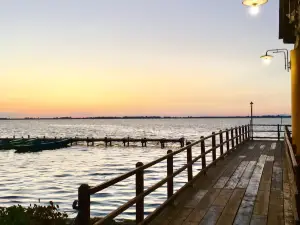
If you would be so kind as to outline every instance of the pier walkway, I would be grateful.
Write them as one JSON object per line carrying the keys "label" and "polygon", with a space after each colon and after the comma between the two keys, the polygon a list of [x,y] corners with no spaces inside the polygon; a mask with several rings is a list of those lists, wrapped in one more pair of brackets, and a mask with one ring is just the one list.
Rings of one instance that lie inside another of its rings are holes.
{"label": "pier walkway", "polygon": [[294,224],[295,220],[292,208],[291,190],[288,175],[288,171],[283,142],[265,141],[250,141],[241,146],[233,153],[218,163],[204,174],[195,182],[193,186],[180,196],[180,199],[175,200],[175,204],[169,206],[157,217],[149,224],[154,225],[206,225],[210,224],[225,225],[237,224],[241,225],[245,224],[260,225]]}
{"label": "pier walkway", "polygon": [[[202,137],[193,143],[187,142],[185,147],[174,151],[168,150],[167,155],[146,164],[138,162],[134,170],[94,187],[84,184],[79,187],[78,194],[78,200],[73,205],[78,211],[77,219],[79,225],[89,224],[90,218],[90,196],[100,192],[130,177],[135,176],[136,190],[136,196],[95,223],[95,225],[103,225],[120,215],[130,207],[135,206],[136,210],[136,225],[149,224],[154,225],[265,225],[298,224],[300,197],[298,193],[300,186],[300,168],[296,160],[294,147],[292,143],[292,137],[288,126],[284,125],[284,131],[277,126],[277,137],[271,137],[263,136],[263,140],[253,140],[254,126],[246,125],[217,132],[207,137]],[[145,217],[144,201],[147,196],[165,184],[167,188],[167,200]],[[145,189],[144,184],[144,174],[146,170],[163,161],[167,162],[164,168],[168,175],[152,186]],[[174,193],[174,177],[186,171],[186,183]],[[186,160],[186,164],[175,170],[174,165],[174,156]],[[201,162],[202,169],[195,174],[193,172],[193,167],[196,162]],[[285,132],[282,142],[280,132]],[[201,152],[197,151],[197,147],[201,147]],[[264,128],[263,132],[270,132]],[[262,128],[266,125],[258,125]],[[275,125],[267,125],[273,127]]]}

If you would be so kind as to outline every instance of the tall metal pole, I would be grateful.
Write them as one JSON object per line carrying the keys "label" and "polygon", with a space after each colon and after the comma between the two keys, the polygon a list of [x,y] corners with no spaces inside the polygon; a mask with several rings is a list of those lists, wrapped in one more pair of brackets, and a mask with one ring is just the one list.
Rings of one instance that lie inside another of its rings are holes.
{"label": "tall metal pole", "polygon": [[251,118],[250,122],[251,132],[251,140],[253,140],[253,104],[255,103],[251,102],[250,101],[251,113]]}

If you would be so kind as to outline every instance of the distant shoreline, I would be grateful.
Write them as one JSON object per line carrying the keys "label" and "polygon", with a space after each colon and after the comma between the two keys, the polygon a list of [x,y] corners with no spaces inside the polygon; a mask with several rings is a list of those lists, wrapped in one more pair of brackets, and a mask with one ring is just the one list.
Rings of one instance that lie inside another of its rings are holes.
{"label": "distant shoreline", "polygon": [[[250,119],[250,116],[189,116],[181,117],[161,116],[125,116],[123,117],[66,117],[40,118],[33,118],[29,117],[21,118],[0,118],[0,120],[73,120],[92,119],[97,120],[103,119],[101,120],[112,119],[235,119],[246,118]],[[291,118],[291,116],[289,115],[264,115],[260,116],[253,116],[253,118]]]}

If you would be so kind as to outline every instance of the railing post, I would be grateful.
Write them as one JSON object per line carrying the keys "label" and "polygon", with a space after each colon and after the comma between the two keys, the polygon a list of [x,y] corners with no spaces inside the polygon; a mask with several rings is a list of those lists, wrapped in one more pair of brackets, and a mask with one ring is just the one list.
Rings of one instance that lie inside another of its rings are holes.
{"label": "railing post", "polygon": [[203,136],[201,136],[201,151],[202,159],[201,157],[202,161],[202,170],[206,168],[206,162],[205,147],[205,141]]}
{"label": "railing post", "polygon": [[251,135],[251,141],[253,141],[253,135],[254,137],[253,128],[253,122],[251,125],[251,133],[250,131]]}
{"label": "railing post", "polygon": [[246,141],[245,140],[245,126],[243,124],[242,129],[242,142]]}
{"label": "railing post", "polygon": [[[188,181],[191,181],[193,178],[192,164],[189,165],[190,162],[191,164],[192,160],[192,147],[187,147],[187,162],[188,166],[187,170],[188,172]],[[187,142],[187,145],[190,145],[191,143],[192,142]]]}
{"label": "railing post", "polygon": [[245,140],[248,140],[248,135],[247,137],[248,132],[247,129],[247,125],[245,125],[244,129],[245,127],[245,132],[244,130],[245,134]]}
{"label": "railing post", "polygon": [[90,200],[89,185],[85,184],[83,184],[79,187],[78,192],[78,207],[79,205],[78,219],[79,225],[83,225],[90,224]]}
{"label": "railing post", "polygon": [[212,154],[212,158],[213,164],[215,162],[216,158],[216,137],[215,132],[212,132],[212,147],[213,149]]}
{"label": "railing post", "polygon": [[235,147],[234,140],[234,133],[233,129],[235,128],[231,128],[231,139],[232,149],[230,150],[234,150],[234,145]]}
{"label": "railing post", "polygon": [[[141,194],[144,192],[144,170],[140,170],[136,172],[136,196],[137,196]],[[144,198],[143,198],[136,202],[136,223],[138,224],[144,220]],[[143,163],[141,162],[139,162],[136,164],[136,168],[143,166]]]}
{"label": "railing post", "polygon": [[235,136],[236,142],[236,147],[237,147],[239,143],[239,141],[238,137],[239,139],[238,134],[238,130],[236,126],[235,128],[235,132],[236,138]]}
{"label": "railing post", "polygon": [[277,127],[277,131],[278,141],[280,141],[280,125],[278,123]]}
{"label": "railing post", "polygon": [[226,149],[228,154],[230,150],[229,136],[229,132],[227,128],[226,130]]}
{"label": "railing post", "polygon": [[223,132],[221,129],[220,131],[219,137],[220,141],[220,153],[222,157],[224,153],[223,148]]}
{"label": "railing post", "polygon": [[251,136],[250,131],[250,125],[248,123],[247,127],[248,135],[247,133],[248,136],[249,141]]}
{"label": "railing post", "polygon": [[[168,177],[172,175],[173,175],[173,155],[169,155],[174,151],[171,150],[168,150],[167,153],[169,156],[168,155],[167,162],[167,175]],[[173,195],[173,177],[171,178],[167,181],[167,193],[168,199],[172,197]]]}
{"label": "railing post", "polygon": [[243,143],[242,142],[242,137],[241,126],[238,127],[239,139],[239,144]]}

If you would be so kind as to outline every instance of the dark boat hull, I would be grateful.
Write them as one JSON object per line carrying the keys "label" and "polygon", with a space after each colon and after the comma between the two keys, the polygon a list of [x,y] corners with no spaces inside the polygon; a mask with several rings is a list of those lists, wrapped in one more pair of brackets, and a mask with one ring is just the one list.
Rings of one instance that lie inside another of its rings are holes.
{"label": "dark boat hull", "polygon": [[62,148],[68,147],[71,141],[68,139],[64,140],[62,140],[50,142],[46,142],[36,143],[25,145],[14,146],[14,148],[16,151],[16,153],[35,152],[36,152],[44,150],[50,150]]}
{"label": "dark boat hull", "polygon": [[18,139],[10,141],[6,140],[2,140],[0,143],[0,150],[6,150],[15,149],[13,148],[17,145],[23,145],[30,144],[36,141],[36,139]]}

